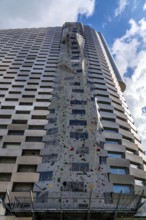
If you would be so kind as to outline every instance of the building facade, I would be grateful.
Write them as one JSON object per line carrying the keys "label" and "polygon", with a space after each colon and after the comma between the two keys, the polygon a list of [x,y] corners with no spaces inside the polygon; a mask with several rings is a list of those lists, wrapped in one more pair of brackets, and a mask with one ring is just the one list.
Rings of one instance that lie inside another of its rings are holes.
{"label": "building facade", "polygon": [[0,117],[0,189],[1,205],[0,214],[2,220],[24,219],[22,220],[39,219],[98,219],[115,219],[123,217],[123,213],[128,212],[126,218],[134,215],[139,206],[141,198],[146,196],[146,157],[127,105],[123,96],[123,92],[126,86],[122,79],[101,33],[98,33],[91,28],[80,23],[73,23],[69,22],[60,27],[30,29],[0,30],[0,98],[1,102]]}

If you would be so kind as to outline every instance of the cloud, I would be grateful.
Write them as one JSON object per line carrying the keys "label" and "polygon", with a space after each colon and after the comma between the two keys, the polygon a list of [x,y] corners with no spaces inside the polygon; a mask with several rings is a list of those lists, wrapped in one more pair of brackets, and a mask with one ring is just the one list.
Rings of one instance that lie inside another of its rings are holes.
{"label": "cloud", "polygon": [[115,16],[118,16],[125,10],[126,6],[127,4],[128,6],[128,0],[119,0],[119,2],[118,6],[115,10]]}
{"label": "cloud", "polygon": [[146,2],[143,7],[143,10],[146,10]]}
{"label": "cloud", "polygon": [[1,0],[0,3],[0,27],[1,29],[6,28],[14,28],[35,27],[58,26],[63,24],[64,22],[68,21],[72,22],[77,20],[79,14],[83,14],[88,17],[92,15],[94,11],[95,7],[95,0],[79,0],[75,2],[74,0],[30,0]]}
{"label": "cloud", "polygon": [[[143,113],[143,109],[146,105],[146,69],[146,21],[144,18],[137,22],[136,21],[132,19],[129,21],[130,27],[126,32],[121,38],[116,39],[112,47],[112,52],[114,56],[121,73],[123,76],[127,86],[127,88],[125,92],[125,97],[126,99],[137,127],[140,135],[145,146],[146,148],[146,114]],[[129,68],[132,72],[132,74],[130,77],[128,73]]]}

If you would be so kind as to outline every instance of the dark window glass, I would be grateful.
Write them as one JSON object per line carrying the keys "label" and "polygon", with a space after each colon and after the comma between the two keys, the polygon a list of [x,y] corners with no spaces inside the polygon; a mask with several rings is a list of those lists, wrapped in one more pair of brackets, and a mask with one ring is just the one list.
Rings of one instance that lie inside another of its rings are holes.
{"label": "dark window glass", "polygon": [[40,181],[47,181],[52,180],[53,175],[53,171],[46,171],[48,172],[44,172],[40,173]]}
{"label": "dark window glass", "polygon": [[73,109],[72,112],[72,114],[85,114],[85,110],[79,109]]}
{"label": "dark window glass", "polygon": [[83,192],[84,190],[84,183],[82,182],[63,182],[63,189],[61,190],[66,191],[79,192]]}
{"label": "dark window glass", "polygon": [[79,125],[86,126],[87,125],[87,121],[83,120],[70,120],[70,125]]}
{"label": "dark window glass", "polygon": [[73,104],[82,105],[86,105],[87,103],[87,101],[83,100],[71,100],[70,103]]}
{"label": "dark window glass", "polygon": [[70,138],[81,139],[88,139],[88,133],[82,132],[84,133],[74,132],[70,132]]}
{"label": "dark window glass", "polygon": [[72,89],[72,92],[77,93],[83,93],[85,91],[82,89]]}
{"label": "dark window glass", "polygon": [[99,156],[99,164],[106,164],[106,157],[104,156]]}
{"label": "dark window glass", "polygon": [[88,172],[89,170],[89,164],[87,163],[72,163],[72,171],[83,171]]}

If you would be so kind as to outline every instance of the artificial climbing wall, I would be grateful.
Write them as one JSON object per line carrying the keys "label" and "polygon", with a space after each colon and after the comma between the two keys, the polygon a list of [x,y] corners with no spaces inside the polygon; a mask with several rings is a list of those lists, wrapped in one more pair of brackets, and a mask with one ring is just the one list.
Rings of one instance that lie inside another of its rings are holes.
{"label": "artificial climbing wall", "polygon": [[40,172],[40,179],[35,185],[34,190],[37,194],[38,197],[47,197],[49,194],[61,192],[66,195],[72,193],[84,194],[91,191],[96,196],[102,196],[112,191],[112,188],[108,178],[109,168],[107,164],[107,153],[104,149],[104,137],[102,134],[102,127],[99,116],[97,101],[94,92],[96,85],[90,79],[91,74],[89,70],[88,47],[86,40],[83,26],[78,23],[65,23],[62,29],[62,33],[60,47],[60,54],[52,98],[49,108],[50,113],[48,117],[48,123],[46,126],[47,134],[44,138],[45,148],[41,150],[42,162],[38,167],[38,172]]}

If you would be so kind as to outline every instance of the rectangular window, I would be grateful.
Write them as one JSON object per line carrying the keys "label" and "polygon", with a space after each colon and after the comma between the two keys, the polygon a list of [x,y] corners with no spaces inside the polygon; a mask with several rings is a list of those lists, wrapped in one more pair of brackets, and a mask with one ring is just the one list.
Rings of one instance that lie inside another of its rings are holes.
{"label": "rectangular window", "polygon": [[30,111],[25,111],[21,110],[23,111],[19,110],[21,111],[16,111],[16,114],[30,114]]}
{"label": "rectangular window", "polygon": [[33,183],[13,183],[13,187],[12,191],[15,192],[29,192],[33,190]]}
{"label": "rectangular window", "polygon": [[12,120],[12,124],[27,124],[27,120]]}
{"label": "rectangular window", "polygon": [[130,167],[132,168],[139,169],[139,164],[134,163],[130,162]]}
{"label": "rectangular window", "polygon": [[89,164],[87,163],[72,163],[72,171],[80,171],[85,172],[83,171],[88,172],[89,170]]}
{"label": "rectangular window", "polygon": [[107,132],[118,133],[118,129],[114,128],[110,128],[104,127],[104,131]]}
{"label": "rectangular window", "polygon": [[31,119],[32,117],[32,119],[43,120],[44,119],[45,120],[46,119],[46,115],[32,115]]}
{"label": "rectangular window", "polygon": [[11,173],[0,173],[0,181],[6,182],[11,180]]}
{"label": "rectangular window", "polygon": [[75,93],[83,93],[85,91],[82,89],[72,89],[72,92]]}
{"label": "rectangular window", "polygon": [[40,150],[22,150],[22,156],[39,156],[40,154]]}
{"label": "rectangular window", "polygon": [[70,85],[80,86],[80,82],[71,82]]}
{"label": "rectangular window", "polygon": [[83,100],[71,100],[70,102],[71,106],[72,104],[81,105],[86,105],[87,103],[87,101]]}
{"label": "rectangular window", "polygon": [[116,184],[118,185],[114,184],[113,189],[114,187],[114,192],[117,193],[122,193],[120,192],[128,194],[131,193],[132,189],[130,185],[120,185]]}
{"label": "rectangular window", "polygon": [[14,164],[16,163],[16,157],[0,157],[0,163]]}
{"label": "rectangular window", "polygon": [[52,180],[53,176],[53,171],[48,171],[44,172],[41,172],[40,175],[40,181],[47,181]]}
{"label": "rectangular window", "polygon": [[135,185],[144,186],[145,184],[144,180],[140,179],[136,179],[135,177]]}
{"label": "rectangular window", "polygon": [[84,192],[84,183],[82,182],[63,182],[63,189],[61,190],[65,191],[78,192]]}
{"label": "rectangular window", "polygon": [[108,157],[111,158],[124,158],[124,154],[122,153],[108,152]]}
{"label": "rectangular window", "polygon": [[42,137],[33,136],[29,136],[28,138],[27,136],[25,141],[28,142],[42,142]]}
{"label": "rectangular window", "polygon": [[108,157],[103,156],[99,156],[99,164],[106,164],[106,158]]}
{"label": "rectangular window", "polygon": [[36,172],[37,166],[35,165],[18,165],[18,169],[17,172]]}
{"label": "rectangular window", "polygon": [[81,133],[77,132],[70,132],[70,138],[81,139],[88,139],[88,133],[82,132],[84,133],[79,132]]}
{"label": "rectangular window", "polygon": [[49,110],[51,114],[55,113],[55,109],[49,109]]}
{"label": "rectangular window", "polygon": [[117,174],[124,175],[128,173],[126,168],[116,167],[111,167],[111,173],[113,174]]}
{"label": "rectangular window", "polygon": [[44,126],[42,125],[29,125],[29,128],[27,129],[32,130],[44,130]]}
{"label": "rectangular window", "polygon": [[106,139],[106,144],[121,144],[121,141],[120,140],[112,139]]}
{"label": "rectangular window", "polygon": [[73,109],[72,112],[72,114],[85,114],[85,110],[79,109]]}
{"label": "rectangular window", "polygon": [[17,136],[21,135],[24,135],[24,131],[22,130],[9,130],[8,133],[8,135],[19,135]]}
{"label": "rectangular window", "polygon": [[87,125],[87,121],[83,120],[70,120],[70,125],[77,125],[86,126]]}

